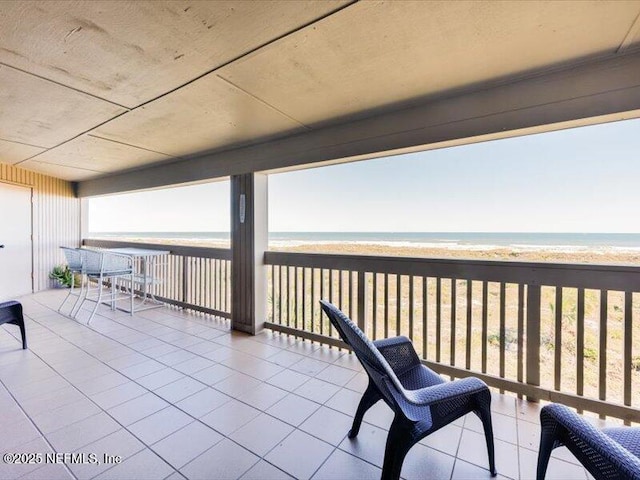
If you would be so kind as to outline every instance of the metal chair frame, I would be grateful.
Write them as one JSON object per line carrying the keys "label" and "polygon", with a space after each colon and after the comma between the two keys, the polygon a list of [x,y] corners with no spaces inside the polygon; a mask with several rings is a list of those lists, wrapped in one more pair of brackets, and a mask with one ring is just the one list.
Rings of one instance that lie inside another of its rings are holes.
{"label": "metal chair frame", "polygon": [[[89,324],[95,315],[100,304],[105,302],[103,294],[105,283],[109,284],[111,290],[109,299],[107,301],[113,311],[116,307],[116,302],[121,299],[128,299],[130,303],[130,314],[133,315],[134,293],[131,289],[127,294],[118,294],[118,279],[122,278],[131,283],[134,275],[132,256],[112,252],[86,249],[81,249],[83,261],[83,273],[86,278],[85,294],[75,314],[76,318],[86,302],[96,302],[86,323]],[[96,295],[92,298],[92,283],[96,284]]]}
{"label": "metal chair frame", "polygon": [[[69,269],[73,276],[73,280],[69,292],[60,305],[57,312],[61,312],[68,299],[73,296],[77,297],[68,315],[72,317],[75,310],[84,295],[84,289],[85,285],[84,278],[84,270],[82,249],[78,248],[64,247],[59,247],[63,250]],[[80,291],[76,288],[75,279],[78,273],[80,276]]]}

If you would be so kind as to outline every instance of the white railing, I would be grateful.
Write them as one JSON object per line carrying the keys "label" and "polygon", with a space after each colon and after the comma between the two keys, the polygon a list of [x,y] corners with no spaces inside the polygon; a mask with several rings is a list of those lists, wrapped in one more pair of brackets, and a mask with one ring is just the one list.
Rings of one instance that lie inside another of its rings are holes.
{"label": "white railing", "polygon": [[582,409],[635,422],[640,421],[640,341],[638,317],[640,310],[640,267],[621,266],[423,259],[415,258],[266,252],[265,261],[269,266],[269,328],[337,346],[344,346],[319,308],[318,301],[322,298],[330,300],[350,315],[372,339],[405,334],[412,339],[423,362],[435,370],[453,377],[476,375],[495,387],[535,399],[556,401]]}

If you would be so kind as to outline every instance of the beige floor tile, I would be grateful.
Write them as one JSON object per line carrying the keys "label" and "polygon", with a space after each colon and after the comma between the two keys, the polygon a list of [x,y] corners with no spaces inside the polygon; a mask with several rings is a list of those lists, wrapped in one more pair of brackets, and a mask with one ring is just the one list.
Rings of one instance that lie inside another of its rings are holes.
{"label": "beige floor tile", "polygon": [[479,467],[477,466],[459,459],[456,460],[451,480],[503,480],[507,478],[499,474],[495,477],[492,477],[488,469]]}
{"label": "beige floor tile", "polygon": [[363,423],[358,436],[352,439],[346,437],[339,446],[340,449],[357,457],[381,468],[383,464],[387,436],[388,432],[375,426]]}
{"label": "beige floor tile", "polygon": [[538,451],[540,443],[540,438],[541,428],[539,423],[534,423],[518,420],[518,442],[519,446],[533,450]]}
{"label": "beige floor tile", "polygon": [[266,412],[271,415],[276,417],[296,427],[306,420],[310,416],[320,407],[320,405],[294,394],[290,394],[269,408]]}
{"label": "beige floor tile", "polygon": [[223,365],[217,364],[199,371],[191,375],[194,378],[206,384],[207,385],[211,386],[227,378],[235,373],[235,371]]}
{"label": "beige floor tile", "polygon": [[422,439],[419,443],[448,454],[455,456],[458,450],[459,444],[463,429],[455,425],[450,424]]}
{"label": "beige floor tile", "polygon": [[124,384],[130,381],[127,377],[116,372],[112,372],[105,375],[99,376],[90,380],[83,382],[79,384],[75,384],[76,388],[86,395],[91,395],[99,393]]}
{"label": "beige floor tile", "polygon": [[345,388],[356,391],[362,394],[366,389],[368,385],[369,381],[368,376],[363,373],[357,373],[346,385],[345,383]]}
{"label": "beige floor tile", "polygon": [[39,468],[24,475],[19,479],[30,480],[50,480],[54,479],[59,480],[74,480],[74,478],[67,468],[60,464],[46,464],[43,466],[39,466]]}
{"label": "beige floor tile", "polygon": [[338,386],[315,378],[312,378],[296,389],[293,393],[318,403],[322,404],[326,402],[337,393],[341,389]]}
{"label": "beige floor tile", "polygon": [[294,430],[293,427],[275,418],[265,414],[261,414],[231,434],[230,438],[257,455],[262,457],[273,448]]}
{"label": "beige floor tile", "polygon": [[132,479],[141,480],[154,480],[167,477],[175,470],[152,451],[147,448],[120,463],[96,477],[96,480],[128,480]]}
{"label": "beige floor tile", "polygon": [[[362,397],[362,394],[345,388],[342,388],[332,397],[325,403],[326,406],[349,415],[354,415],[357,409],[357,407]],[[365,422],[368,416],[365,413]]]}
{"label": "beige floor tile", "polygon": [[229,435],[256,417],[262,412],[236,400],[232,399],[218,408],[200,418],[200,421],[208,425],[212,428],[226,436]]}
{"label": "beige floor tile", "polygon": [[160,356],[156,358],[157,361],[169,366],[175,365],[198,357],[194,354],[181,349],[176,350],[176,351]]}
{"label": "beige floor tile", "polygon": [[260,385],[261,381],[248,375],[237,372],[218,382],[213,385],[215,389],[232,396],[237,397],[246,392]]}
{"label": "beige floor tile", "polygon": [[130,425],[168,406],[167,402],[152,393],[148,393],[119,405],[108,410],[109,415],[113,416],[118,422],[124,426]]}
{"label": "beige floor tile", "polygon": [[341,450],[336,449],[329,457],[312,478],[315,480],[342,480],[346,479],[353,480],[378,480],[381,476],[381,469]]}
{"label": "beige floor tile", "polygon": [[195,418],[199,418],[203,416],[231,400],[232,398],[212,388],[206,388],[176,403],[175,406],[179,408]]}
{"label": "beige floor tile", "polygon": [[103,412],[65,427],[47,435],[47,439],[58,452],[73,452],[84,446],[108,435],[120,429],[120,425],[105,413]]}
{"label": "beige floor tile", "polygon": [[212,361],[202,357],[197,357],[190,360],[173,365],[174,369],[183,373],[187,375],[191,375],[199,371],[214,365]]}
{"label": "beige floor tile", "polygon": [[285,397],[288,393],[288,392],[267,383],[262,383],[254,388],[245,392],[238,397],[243,403],[247,403],[253,407],[264,411]]}
{"label": "beige floor tile", "polygon": [[161,397],[170,403],[175,403],[193,394],[206,388],[206,385],[198,381],[188,377],[185,377],[153,391],[155,394]]}
{"label": "beige floor tile", "polygon": [[355,371],[351,369],[338,366],[334,364],[327,367],[317,374],[316,378],[342,387],[346,385],[351,379],[355,377],[356,373]]}
{"label": "beige floor tile", "polygon": [[307,357],[303,360],[290,366],[289,368],[300,373],[311,376],[315,376],[330,365],[326,363],[312,358]]}
{"label": "beige floor tile", "polygon": [[147,389],[154,390],[174,382],[185,377],[185,375],[171,368],[164,368],[155,372],[145,376],[137,378],[135,381]]}
{"label": "beige floor tile", "polygon": [[65,426],[70,425],[84,419],[97,414],[101,412],[101,409],[88,399],[85,399],[69,404],[48,412],[44,412],[32,417],[32,421],[35,423],[42,433],[46,434],[57,430]]}
{"label": "beige floor tile", "polygon": [[273,376],[266,381],[268,383],[284,390],[291,392],[297,389],[310,379],[312,377],[290,370],[284,370]]}
{"label": "beige floor tile", "polygon": [[91,399],[99,406],[103,409],[108,409],[140,396],[148,392],[149,391],[134,382],[130,381],[126,383],[113,388],[90,396]]}
{"label": "beige floor tile", "polygon": [[300,429],[322,440],[335,446],[339,445],[345,438],[351,428],[352,422],[352,418],[344,414],[325,407],[321,407],[298,427]]}
{"label": "beige floor tile", "polygon": [[405,458],[401,473],[401,477],[407,480],[423,480],[428,471],[428,477],[434,479],[449,479],[452,475],[455,459],[455,457],[451,456],[430,448],[418,443],[412,447]]}
{"label": "beige floor tile", "polygon": [[[11,440],[9,436],[12,432],[2,432],[2,437],[3,443],[1,453],[27,453],[40,454],[44,457],[47,453],[51,453],[51,449],[42,437],[38,437],[15,447],[11,446],[4,448],[4,444],[7,439]],[[21,477],[29,477],[31,472],[35,471],[42,467],[42,464],[34,463],[8,463],[3,461],[0,464],[0,479],[13,479]]]}
{"label": "beige floor tile", "polygon": [[[551,457],[548,466],[545,478],[547,480],[586,480],[586,473],[582,466],[567,462]],[[535,480],[536,477],[538,453],[524,448],[519,448],[520,466],[520,478],[523,480]]]}
{"label": "beige floor tile", "polygon": [[269,358],[269,361],[285,368],[287,368],[305,359],[306,357],[302,355],[286,350],[281,350]]}
{"label": "beige floor tile", "polygon": [[208,450],[187,465],[180,469],[181,473],[186,477],[192,480],[231,479],[239,478],[261,459],[257,456],[240,446],[227,439],[225,439]]}
{"label": "beige floor tile", "polygon": [[148,446],[158,441],[194,421],[193,418],[175,407],[170,406],[128,426],[127,429]]}
{"label": "beige floor tile", "polygon": [[242,476],[240,480],[293,480],[293,477],[292,477],[283,471],[263,460],[261,460]]}
{"label": "beige floor tile", "polygon": [[[495,438],[516,444],[518,443],[518,432],[516,418],[511,416],[504,415],[494,412],[492,414],[492,424]],[[464,427],[479,433],[484,433],[483,425],[478,416],[472,413],[471,413],[466,416]]]}
{"label": "beige floor tile", "polygon": [[80,480],[87,480],[94,477],[115,465],[104,460],[106,455],[112,458],[119,457],[123,460],[128,458],[145,448],[143,444],[125,429],[121,429],[105,437],[78,450],[79,453],[92,453],[96,454],[99,460],[99,464],[90,464],[82,463],[69,465],[75,476]]}
{"label": "beige floor tile", "polygon": [[[488,457],[486,444],[484,435],[474,432],[470,430],[464,429],[460,443],[458,454],[458,458],[483,468],[488,468]],[[496,469],[502,475],[509,478],[517,479],[519,475],[518,448],[516,445],[495,439],[495,449]]]}
{"label": "beige floor tile", "polygon": [[175,468],[180,468],[222,440],[224,437],[207,426],[197,421],[192,423],[168,436],[151,446],[153,450]]}
{"label": "beige floor tile", "polygon": [[279,444],[265,456],[265,460],[277,466],[297,479],[305,480],[311,478],[319,467],[324,463],[333,450],[332,446],[299,430],[296,430]]}
{"label": "beige floor tile", "polygon": [[129,367],[120,370],[121,373],[127,377],[133,380],[140,378],[155,372],[163,369],[164,365],[158,361],[152,360],[148,360],[142,363]]}

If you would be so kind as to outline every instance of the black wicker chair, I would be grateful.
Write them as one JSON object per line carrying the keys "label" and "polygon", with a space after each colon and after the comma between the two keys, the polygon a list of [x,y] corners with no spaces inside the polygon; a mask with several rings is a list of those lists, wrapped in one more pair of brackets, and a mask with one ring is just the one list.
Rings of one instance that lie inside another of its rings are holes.
{"label": "black wicker chair", "polygon": [[494,446],[490,408],[491,394],[484,382],[476,378],[469,378],[448,382],[421,363],[410,340],[405,337],[397,337],[371,342],[359,328],[343,313],[331,303],[321,300],[322,308],[343,339],[353,350],[369,376],[369,384],[358,406],[348,438],[357,437],[365,412],[381,399],[394,411],[395,415],[388,434],[382,473],[382,480],[399,479],[404,458],[413,445],[423,438],[470,412],[476,413],[483,423],[488,453],[490,473],[495,477]]}
{"label": "black wicker chair", "polygon": [[23,314],[22,305],[16,301],[8,301],[0,303],[0,325],[5,323],[10,324],[17,325],[20,329],[22,339],[23,349],[27,348],[26,334]]}
{"label": "black wicker chair", "polygon": [[550,456],[553,449],[565,445],[591,474],[596,480],[640,480],[640,428],[622,427],[599,430],[575,412],[560,404],[551,404],[542,408],[540,415],[542,429],[537,471],[537,480],[544,480]]}

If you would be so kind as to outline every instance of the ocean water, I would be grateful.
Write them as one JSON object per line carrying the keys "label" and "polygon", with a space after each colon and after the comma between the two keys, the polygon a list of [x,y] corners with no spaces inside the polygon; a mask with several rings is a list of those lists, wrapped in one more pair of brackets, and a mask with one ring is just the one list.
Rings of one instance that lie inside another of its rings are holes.
{"label": "ocean water", "polygon": [[[433,247],[467,249],[505,248],[522,249],[543,249],[583,250],[587,249],[640,250],[640,233],[537,233],[503,232],[497,233],[483,232],[271,232],[269,235],[269,244],[278,246],[299,245],[314,243],[343,243],[376,244],[395,246]],[[230,232],[91,232],[90,237],[111,238],[143,238],[228,241]]]}

